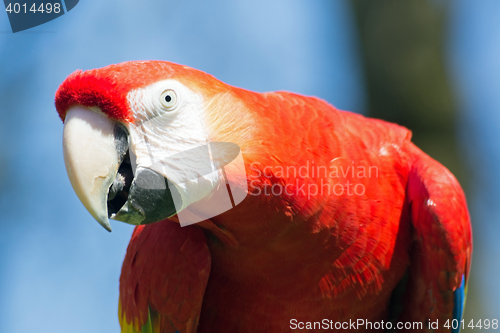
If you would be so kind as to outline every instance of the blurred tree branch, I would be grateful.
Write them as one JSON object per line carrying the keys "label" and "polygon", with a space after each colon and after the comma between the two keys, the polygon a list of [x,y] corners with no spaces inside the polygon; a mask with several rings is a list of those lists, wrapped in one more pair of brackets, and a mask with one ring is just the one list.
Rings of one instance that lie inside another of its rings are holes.
{"label": "blurred tree branch", "polygon": [[456,106],[445,62],[445,18],[447,2],[420,0],[353,0],[354,10],[361,42],[362,56],[367,85],[369,113],[370,116],[397,123],[412,130],[414,142],[427,153],[450,169],[463,184],[465,179],[459,156],[456,140]]}
{"label": "blurred tree branch", "polygon": [[[352,0],[356,22],[361,44],[362,57],[367,88],[368,98],[369,116],[395,122],[412,130],[414,143],[427,153],[450,169],[460,181],[463,186],[467,187],[467,179],[460,157],[456,129],[457,104],[447,72],[446,60],[446,17],[448,6],[453,4],[447,1],[413,0]],[[482,313],[476,285],[472,284],[469,288],[469,294],[465,317],[467,324],[471,318],[480,319]]]}

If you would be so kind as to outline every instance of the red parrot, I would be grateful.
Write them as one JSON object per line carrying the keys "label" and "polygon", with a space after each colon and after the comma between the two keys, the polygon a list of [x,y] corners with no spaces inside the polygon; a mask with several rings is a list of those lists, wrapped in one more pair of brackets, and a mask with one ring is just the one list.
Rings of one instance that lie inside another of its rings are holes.
{"label": "red parrot", "polygon": [[[411,131],[398,125],[340,110],[319,99],[286,92],[257,93],[228,85],[203,72],[184,66],[162,61],[134,61],[73,73],[59,87],[55,99],[56,109],[64,123],[63,144],[65,163],[72,186],[83,204],[100,224],[110,231],[109,218],[136,225],[124,261],[120,279],[119,318],[123,332],[286,332],[295,330],[316,331],[327,329],[362,332],[379,331],[385,329],[432,332],[458,332],[456,323],[461,323],[472,252],[471,227],[465,198],[459,183],[447,169],[424,153],[411,142]],[[230,209],[219,210],[214,197],[225,190],[247,194],[244,200],[231,200]],[[213,150],[213,143],[230,143],[241,153],[244,168],[234,167],[232,149]],[[183,226],[184,212],[190,212],[201,218],[193,224]],[[207,162],[206,156],[225,161],[216,165]],[[211,150],[207,156],[192,153]]]}

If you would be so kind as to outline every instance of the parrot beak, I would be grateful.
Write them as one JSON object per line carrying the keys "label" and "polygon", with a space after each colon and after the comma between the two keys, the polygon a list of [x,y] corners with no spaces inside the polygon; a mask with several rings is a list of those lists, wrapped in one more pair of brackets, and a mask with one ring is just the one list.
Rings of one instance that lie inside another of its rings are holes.
{"label": "parrot beak", "polygon": [[73,188],[80,200],[93,217],[107,230],[112,231],[108,218],[108,192],[114,181],[121,163],[128,149],[128,138],[126,130],[116,121],[108,118],[99,111],[78,105],[70,108],[66,114],[63,136],[63,151],[66,169]]}
{"label": "parrot beak", "polygon": [[182,202],[180,195],[170,181],[155,171],[145,167],[139,166],[132,168],[132,163],[136,161],[129,149],[129,134],[124,125],[117,121],[109,118],[97,108],[91,108],[78,105],[72,107],[67,111],[63,134],[63,151],[66,168],[72,187],[83,204],[90,213],[106,230],[111,231],[109,218],[135,225],[153,223],[177,214],[174,197],[179,206]]}

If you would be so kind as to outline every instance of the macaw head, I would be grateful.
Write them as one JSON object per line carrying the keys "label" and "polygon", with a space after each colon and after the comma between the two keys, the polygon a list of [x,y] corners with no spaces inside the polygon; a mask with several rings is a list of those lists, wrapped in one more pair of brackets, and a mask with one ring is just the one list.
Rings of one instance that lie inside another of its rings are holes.
{"label": "macaw head", "polygon": [[[77,195],[92,216],[105,228],[110,231],[109,218],[137,225],[156,222],[175,215],[189,206],[214,195],[216,190],[226,186],[228,177],[244,179],[244,171],[228,168],[223,172],[221,167],[231,162],[250,141],[252,120],[242,97],[245,91],[226,85],[208,74],[188,67],[162,61],[137,61],[113,65],[98,69],[74,72],[61,85],[56,93],[55,104],[60,117],[64,121],[63,148],[65,163],[70,181]],[[208,216],[214,212],[200,212]]]}

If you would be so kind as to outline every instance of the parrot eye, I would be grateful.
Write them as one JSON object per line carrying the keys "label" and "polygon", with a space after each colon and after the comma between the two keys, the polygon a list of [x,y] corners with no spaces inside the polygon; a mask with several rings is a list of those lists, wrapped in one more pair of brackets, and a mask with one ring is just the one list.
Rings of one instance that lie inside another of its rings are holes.
{"label": "parrot eye", "polygon": [[176,104],[177,100],[177,97],[174,91],[169,89],[163,92],[160,99],[162,106],[165,107],[166,110],[172,110]]}

